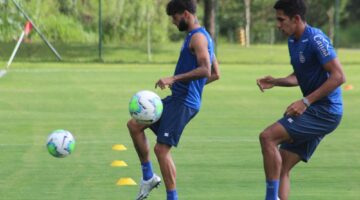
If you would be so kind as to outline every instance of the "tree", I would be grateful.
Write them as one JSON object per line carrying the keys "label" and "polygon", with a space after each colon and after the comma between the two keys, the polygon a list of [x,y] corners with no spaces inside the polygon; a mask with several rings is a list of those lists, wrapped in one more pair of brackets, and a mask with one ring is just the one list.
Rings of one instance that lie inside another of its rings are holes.
{"label": "tree", "polygon": [[348,4],[346,5],[345,6],[346,12],[347,10],[348,16],[346,22],[344,22],[344,24],[349,25],[353,24],[353,22],[355,22],[359,23],[360,15],[360,8],[359,10],[360,5],[360,1],[358,0],[349,0]]}
{"label": "tree", "polygon": [[240,1],[219,0],[218,5],[219,5],[218,14],[218,19],[219,31],[220,35],[225,36],[227,37],[228,41],[233,42],[234,42],[239,28],[245,26],[245,22],[242,10],[244,10],[243,3]]}
{"label": "tree", "polygon": [[204,0],[204,25],[206,29],[210,34],[212,38],[216,41],[216,11],[217,1],[215,0]]}
{"label": "tree", "polygon": [[[332,41],[334,41],[335,32],[336,18],[335,18],[337,13],[335,12],[335,8],[336,0],[313,0],[308,2],[308,15],[307,13],[308,18],[307,20],[311,25],[318,27],[322,27],[327,29],[327,33]],[[343,13],[346,7],[346,5],[348,1],[346,0],[341,0],[341,4],[340,2],[337,12],[338,12],[338,18]]]}

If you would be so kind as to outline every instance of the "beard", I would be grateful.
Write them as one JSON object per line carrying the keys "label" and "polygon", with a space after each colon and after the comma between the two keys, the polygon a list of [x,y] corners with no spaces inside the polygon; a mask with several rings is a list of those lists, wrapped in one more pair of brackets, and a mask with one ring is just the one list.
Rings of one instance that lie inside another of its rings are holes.
{"label": "beard", "polygon": [[185,21],[185,19],[181,19],[178,26],[179,31],[183,32],[181,31],[187,31],[189,26]]}

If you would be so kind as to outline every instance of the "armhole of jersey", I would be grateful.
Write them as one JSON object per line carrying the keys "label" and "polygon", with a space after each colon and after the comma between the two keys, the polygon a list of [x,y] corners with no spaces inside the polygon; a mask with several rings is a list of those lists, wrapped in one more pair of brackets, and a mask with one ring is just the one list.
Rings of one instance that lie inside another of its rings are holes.
{"label": "armhole of jersey", "polygon": [[198,31],[192,34],[189,42],[188,47],[192,55],[195,55],[195,51],[194,53],[190,47],[191,42],[194,35],[198,33],[202,34],[205,38],[207,42],[207,47],[209,44],[209,42],[207,36],[205,35],[206,34],[200,31]]}

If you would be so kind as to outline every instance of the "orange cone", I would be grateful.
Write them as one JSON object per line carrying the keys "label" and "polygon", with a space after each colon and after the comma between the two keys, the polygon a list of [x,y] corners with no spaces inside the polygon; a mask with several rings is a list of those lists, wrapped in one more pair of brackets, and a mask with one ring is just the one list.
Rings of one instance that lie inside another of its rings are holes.
{"label": "orange cone", "polygon": [[349,84],[345,86],[344,89],[346,91],[353,90],[354,89],[353,85]]}

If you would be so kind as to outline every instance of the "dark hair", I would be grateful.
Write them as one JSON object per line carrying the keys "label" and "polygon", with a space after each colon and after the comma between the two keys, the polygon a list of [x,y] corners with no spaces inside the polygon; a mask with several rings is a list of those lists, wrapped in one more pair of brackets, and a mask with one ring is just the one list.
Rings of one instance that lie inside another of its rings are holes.
{"label": "dark hair", "polygon": [[166,11],[167,15],[171,16],[177,14],[181,14],[186,10],[193,14],[197,13],[196,12],[196,0],[170,0],[168,4],[167,5]]}
{"label": "dark hair", "polygon": [[305,18],[307,8],[304,0],[279,0],[275,3],[274,8],[274,9],[279,10],[283,10],[285,14],[291,18],[295,16],[295,15],[299,15],[303,21],[307,20]]}

